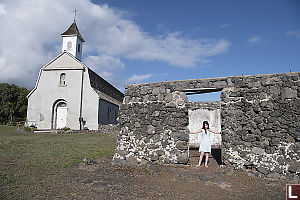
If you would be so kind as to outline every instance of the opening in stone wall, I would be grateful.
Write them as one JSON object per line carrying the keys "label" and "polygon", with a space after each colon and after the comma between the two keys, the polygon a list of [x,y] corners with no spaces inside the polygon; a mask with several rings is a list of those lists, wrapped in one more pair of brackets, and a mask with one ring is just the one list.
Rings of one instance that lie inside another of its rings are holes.
{"label": "opening in stone wall", "polygon": [[204,93],[198,94],[186,93],[188,98],[188,101],[191,102],[209,101],[221,101],[221,91],[218,91],[214,92]]}
{"label": "opening in stone wall", "polygon": [[[186,90],[184,91],[188,97],[189,102],[188,105],[188,109],[189,123],[188,128],[191,132],[195,132],[201,129],[204,121],[208,121],[211,129],[220,132],[221,130],[221,97],[220,99],[222,89],[208,88],[198,89]],[[211,143],[211,153],[209,157],[209,161],[208,166],[213,168],[219,166],[222,162],[221,156],[222,144],[222,140],[220,134],[211,133],[210,137]],[[189,162],[190,166],[194,166],[198,164],[200,155],[199,151],[200,143],[202,138],[201,133],[196,134],[189,134]],[[202,162],[202,167],[204,165],[205,157],[204,155]]]}

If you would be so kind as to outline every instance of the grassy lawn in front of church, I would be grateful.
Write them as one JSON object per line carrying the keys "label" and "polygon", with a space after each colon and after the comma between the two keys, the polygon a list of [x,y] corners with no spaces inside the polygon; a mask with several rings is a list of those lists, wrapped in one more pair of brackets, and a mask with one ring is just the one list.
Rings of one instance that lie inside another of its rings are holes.
{"label": "grassy lawn in front of church", "polygon": [[36,195],[55,191],[50,191],[52,186],[61,184],[61,180],[70,168],[76,164],[82,162],[83,158],[89,158],[94,159],[106,157],[110,157],[114,154],[116,141],[116,136],[107,134],[73,134],[69,135],[65,134],[17,132],[16,127],[0,126],[0,199],[4,199],[37,198],[43,198]]}

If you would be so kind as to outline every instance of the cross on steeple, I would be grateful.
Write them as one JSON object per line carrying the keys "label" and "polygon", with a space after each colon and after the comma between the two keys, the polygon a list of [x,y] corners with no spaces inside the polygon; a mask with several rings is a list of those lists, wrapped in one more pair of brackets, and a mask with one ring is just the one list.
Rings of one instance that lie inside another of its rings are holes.
{"label": "cross on steeple", "polygon": [[74,21],[76,21],[76,12],[79,10],[76,9],[72,12],[74,12]]}

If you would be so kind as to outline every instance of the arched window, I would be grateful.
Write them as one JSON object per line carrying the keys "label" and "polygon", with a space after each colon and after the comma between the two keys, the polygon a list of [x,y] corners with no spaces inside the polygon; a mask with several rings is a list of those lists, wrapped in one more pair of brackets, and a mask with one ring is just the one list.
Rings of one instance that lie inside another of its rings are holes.
{"label": "arched window", "polygon": [[67,107],[67,104],[65,102],[62,102],[58,103],[57,107]]}
{"label": "arched window", "polygon": [[72,49],[72,42],[70,40],[67,44],[67,51],[71,51]]}
{"label": "arched window", "polygon": [[80,54],[80,44],[78,44],[78,50],[77,50]]}
{"label": "arched window", "polygon": [[60,76],[60,86],[66,86],[66,74],[64,73],[63,72]]}

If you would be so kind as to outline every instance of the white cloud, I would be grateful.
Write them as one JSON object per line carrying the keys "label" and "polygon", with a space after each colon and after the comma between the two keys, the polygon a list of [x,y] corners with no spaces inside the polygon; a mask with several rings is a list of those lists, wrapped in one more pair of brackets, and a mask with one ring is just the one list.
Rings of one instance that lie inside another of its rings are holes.
{"label": "white cloud", "polygon": [[225,28],[231,25],[230,24],[226,23],[219,26],[221,28]]}
{"label": "white cloud", "polygon": [[261,41],[261,37],[256,35],[253,36],[248,39],[248,42],[253,43],[259,43]]}
{"label": "white cloud", "polygon": [[64,0],[60,1],[44,0],[5,0],[0,2],[0,36],[1,40],[0,47],[0,82],[10,82],[19,84],[30,88],[33,86],[40,67],[57,55],[60,51],[61,47],[61,41],[60,34],[66,30],[71,24],[73,19],[73,14],[72,9],[79,8],[77,24],[82,35],[86,41],[83,47],[83,54],[84,62],[95,71],[109,79],[114,80],[118,80],[115,74],[125,67],[122,59],[153,61],[162,61],[174,66],[186,68],[195,66],[199,63],[209,62],[209,57],[217,55],[226,51],[230,47],[230,42],[224,39],[191,39],[183,37],[180,33],[169,33],[159,36],[153,36],[148,33],[143,31],[142,28],[129,19],[130,14],[125,11],[117,10],[106,5],[97,5],[92,3],[88,0]]}
{"label": "white cloud", "polygon": [[123,82],[118,79],[117,74],[121,72],[125,67],[124,63],[119,59],[121,58],[113,57],[112,57],[106,54],[102,54],[98,56],[89,56],[85,58],[83,62],[90,68],[93,70],[103,78],[121,90],[123,89],[122,83]]}
{"label": "white cloud", "polygon": [[300,31],[289,31],[291,30],[285,32],[286,37],[287,36],[292,36],[298,38],[296,39],[300,39]]}
{"label": "white cloud", "polygon": [[5,10],[5,6],[2,4],[0,4],[0,17],[5,15],[6,14]]}
{"label": "white cloud", "polygon": [[148,79],[154,75],[152,74],[138,75],[135,74],[133,75],[128,79],[127,78],[127,82],[132,83],[138,83],[144,80]]}

